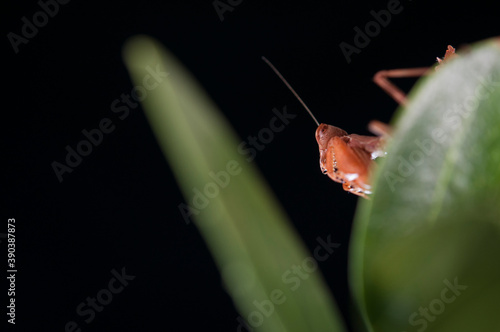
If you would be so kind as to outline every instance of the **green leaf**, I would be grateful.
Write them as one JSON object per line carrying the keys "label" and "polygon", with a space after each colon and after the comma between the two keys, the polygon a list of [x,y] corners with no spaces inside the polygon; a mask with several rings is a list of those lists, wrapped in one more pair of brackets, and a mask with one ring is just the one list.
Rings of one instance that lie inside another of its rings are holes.
{"label": "green leaf", "polygon": [[361,203],[356,217],[351,246],[351,284],[356,300],[370,330],[381,331],[500,331],[498,312],[500,294],[500,41],[496,39],[477,44],[444,64],[434,73],[420,82],[411,97],[409,106],[399,112],[395,126],[396,130],[388,151],[377,172],[373,199]]}
{"label": "green leaf", "polygon": [[[245,155],[238,153],[238,146],[241,142],[213,104],[179,62],[155,41],[147,37],[135,37],[126,44],[124,58],[134,83],[147,89],[147,95],[142,102],[147,116],[160,145],[171,166],[188,205],[192,207],[195,214],[195,222],[214,257],[227,290],[241,314],[255,331],[343,331],[337,311],[319,271],[312,263],[312,255],[306,250],[271,192],[254,166],[245,159]],[[161,84],[154,86],[154,79],[148,78],[152,69],[161,73],[168,72],[168,78],[160,73]],[[309,270],[303,279],[294,274],[293,268],[305,264]],[[165,202],[165,204],[178,204],[178,202]],[[238,323],[235,316],[235,329]]]}

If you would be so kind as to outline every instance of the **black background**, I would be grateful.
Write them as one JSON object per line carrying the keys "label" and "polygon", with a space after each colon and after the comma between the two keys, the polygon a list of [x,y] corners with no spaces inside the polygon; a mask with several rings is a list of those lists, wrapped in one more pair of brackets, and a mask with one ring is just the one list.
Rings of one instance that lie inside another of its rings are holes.
{"label": "black background", "polygon": [[[184,201],[139,105],[123,122],[111,110],[110,103],[133,88],[120,54],[125,40],[136,34],[149,34],[163,43],[190,69],[243,139],[268,126],[272,108],[287,106],[288,112],[299,115],[260,152],[254,161],[270,184],[309,250],[316,246],[316,238],[330,236],[342,246],[320,268],[346,320],[350,319],[347,267],[349,237],[357,199],[319,172],[315,125],[288,90],[259,58],[264,55],[274,62],[321,121],[358,134],[367,134],[366,125],[372,118],[389,121],[397,105],[370,80],[376,70],[433,65],[436,56],[443,56],[448,43],[457,47],[499,34],[499,21],[493,3],[474,1],[464,6],[452,1],[401,1],[402,9],[348,64],[339,46],[342,41],[353,45],[354,29],[374,20],[369,11],[386,9],[388,1],[353,2],[301,1],[243,1],[221,21],[211,1],[152,1],[114,4],[95,1],[72,1],[59,7],[59,12],[15,53],[7,37],[8,32],[21,33],[23,15],[31,20],[40,7],[35,1],[9,2],[2,8],[4,82],[2,116],[2,226],[0,232],[5,234],[7,218],[16,218],[17,262],[16,297],[16,331],[64,331],[67,321],[76,321],[84,331],[135,331],[174,330],[195,331],[203,330],[236,331],[238,315],[220,280],[215,264],[195,226],[184,223],[177,206]],[[52,161],[64,162],[67,144],[73,147],[84,138],[81,131],[96,128],[103,118],[111,118],[116,127],[71,174],[66,173],[60,184],[51,166]],[[112,277],[111,269],[122,270],[136,277],[88,324],[75,312],[77,306],[107,286]],[[415,81],[401,80],[399,85],[408,90]],[[6,243],[3,239],[0,247],[6,262]],[[2,311],[2,324],[8,319]]]}

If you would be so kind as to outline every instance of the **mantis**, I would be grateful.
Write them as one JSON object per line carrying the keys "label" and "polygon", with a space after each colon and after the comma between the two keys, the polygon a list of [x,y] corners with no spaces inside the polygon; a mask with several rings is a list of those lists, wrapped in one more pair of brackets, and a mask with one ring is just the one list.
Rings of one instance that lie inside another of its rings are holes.
{"label": "mantis", "polygon": [[[375,168],[375,159],[386,155],[385,147],[391,133],[390,126],[374,119],[369,123],[368,128],[375,136],[349,134],[341,128],[318,122],[314,115],[288,82],[269,60],[262,58],[300,102],[318,126],[315,135],[320,154],[319,162],[321,171],[334,181],[342,184],[344,190],[367,199],[372,192],[371,178]],[[419,68],[382,70],[376,73],[373,78],[374,82],[380,87],[399,104],[405,106],[407,103],[406,94],[390,82],[389,78],[418,77],[429,73],[430,67],[421,67]],[[449,44],[443,59],[437,58],[438,64],[435,69],[439,68],[442,63],[455,55],[455,49]]]}

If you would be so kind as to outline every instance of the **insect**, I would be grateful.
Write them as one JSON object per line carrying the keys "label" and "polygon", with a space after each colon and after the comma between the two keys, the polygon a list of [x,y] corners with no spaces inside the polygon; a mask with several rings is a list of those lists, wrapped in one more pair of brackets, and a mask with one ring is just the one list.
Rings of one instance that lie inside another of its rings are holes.
{"label": "insect", "polygon": [[[334,181],[342,184],[344,190],[365,198],[372,193],[370,179],[376,165],[374,159],[386,155],[385,147],[391,132],[390,126],[379,121],[374,120],[369,123],[368,128],[375,136],[349,134],[342,129],[328,124],[319,123],[311,111],[287,81],[268,59],[261,57],[270,67],[300,102],[318,126],[315,134],[320,154],[319,162],[322,173],[327,175]],[[390,82],[388,78],[417,77],[427,74],[429,67],[420,68],[383,70],[376,73],[373,80],[397,102],[402,105],[407,105],[406,94]],[[439,64],[436,69],[445,61],[455,55],[455,49],[449,45],[443,59],[437,58]]]}

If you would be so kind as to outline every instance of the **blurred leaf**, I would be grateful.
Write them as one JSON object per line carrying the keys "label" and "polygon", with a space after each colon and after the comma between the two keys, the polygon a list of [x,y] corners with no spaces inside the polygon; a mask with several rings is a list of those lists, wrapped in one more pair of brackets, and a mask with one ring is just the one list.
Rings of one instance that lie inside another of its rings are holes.
{"label": "blurred leaf", "polygon": [[500,331],[500,319],[498,315],[500,292],[500,40],[496,40],[480,43],[446,63],[435,73],[422,80],[412,94],[410,105],[399,113],[395,133],[386,158],[378,170],[375,182],[376,189],[372,200],[362,202],[356,217],[351,246],[351,285],[360,308],[371,330],[380,331]]}
{"label": "blurred leaf", "polygon": [[[146,78],[152,68],[160,72],[168,72],[168,78],[162,80],[160,85],[149,90],[142,103],[157,139],[173,170],[187,203],[196,210],[196,223],[215,259],[226,287],[240,313],[250,321],[250,325],[256,331],[339,331],[343,330],[334,304],[318,270],[305,274],[304,279],[299,278],[291,269],[309,262],[311,257],[289,224],[283,212],[258,172],[238,151],[239,140],[216,108],[178,61],[155,41],[147,37],[136,37],[128,42],[124,51],[124,58],[134,83],[138,86],[150,86],[154,81]],[[165,204],[176,204],[179,202],[165,202]],[[180,218],[176,217],[171,220],[176,222]],[[278,304],[270,302],[274,298]],[[235,329],[238,323],[235,316]]]}

